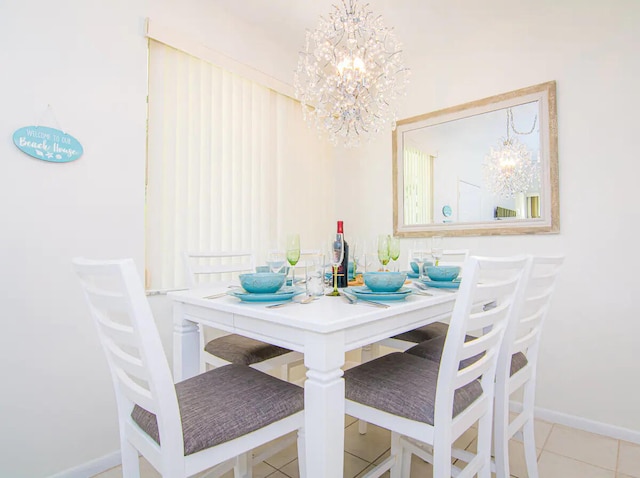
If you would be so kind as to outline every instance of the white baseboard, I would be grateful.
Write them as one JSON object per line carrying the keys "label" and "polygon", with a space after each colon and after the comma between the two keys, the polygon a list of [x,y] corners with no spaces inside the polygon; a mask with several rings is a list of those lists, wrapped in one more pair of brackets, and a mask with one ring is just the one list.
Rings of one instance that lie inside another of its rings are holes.
{"label": "white baseboard", "polygon": [[[549,422],[563,425],[577,429],[633,443],[640,444],[640,431],[630,429],[600,422],[593,420],[564,413],[539,407],[535,407],[534,412],[535,418]],[[512,401],[511,404],[514,410],[521,410],[521,404]]]}
{"label": "white baseboard", "polygon": [[120,449],[105,456],[77,466],[73,468],[60,472],[50,477],[51,478],[84,478],[91,477],[121,464],[121,458]]}

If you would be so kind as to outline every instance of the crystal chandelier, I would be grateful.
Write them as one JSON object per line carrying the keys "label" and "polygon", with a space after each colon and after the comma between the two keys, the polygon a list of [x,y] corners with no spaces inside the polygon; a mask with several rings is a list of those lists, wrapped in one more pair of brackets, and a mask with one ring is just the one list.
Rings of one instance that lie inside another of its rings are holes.
{"label": "crystal chandelier", "polygon": [[333,144],[342,144],[348,147],[356,146],[389,125],[395,130],[396,110],[394,104],[396,99],[404,94],[410,70],[404,66],[401,46],[393,32],[383,24],[381,16],[376,16],[368,9],[368,5],[361,6],[357,0],[342,0],[342,8],[335,5],[327,20],[321,17],[315,30],[307,31],[304,51],[300,54],[294,78],[294,85],[297,98],[301,101],[305,120],[312,120],[320,132],[327,135]]}
{"label": "crystal chandelier", "polygon": [[527,132],[516,131],[513,124],[513,114],[510,107],[507,111],[507,138],[502,138],[496,148],[491,148],[489,153],[485,157],[483,166],[485,182],[490,190],[496,195],[505,198],[513,198],[516,194],[527,192],[535,183],[538,179],[539,173],[539,161],[532,159],[530,150],[515,137],[510,137],[510,128],[515,134],[524,135],[532,134],[537,121],[537,114],[534,120],[531,130]]}

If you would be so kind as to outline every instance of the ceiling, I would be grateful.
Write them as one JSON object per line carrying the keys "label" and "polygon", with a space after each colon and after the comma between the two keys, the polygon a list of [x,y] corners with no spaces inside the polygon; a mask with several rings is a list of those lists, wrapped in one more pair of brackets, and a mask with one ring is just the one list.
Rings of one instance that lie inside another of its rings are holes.
{"label": "ceiling", "polygon": [[[341,5],[341,0],[220,0],[219,5],[234,16],[241,17],[256,28],[263,31],[277,43],[287,47],[294,45],[297,51],[304,46],[305,30],[315,28],[319,17],[328,15],[332,10],[332,5]],[[425,25],[438,14],[433,4],[439,2],[428,2],[424,0],[361,0],[364,4],[368,3],[373,12],[382,16],[386,25],[395,30],[396,34],[407,50],[419,47],[425,40]]]}

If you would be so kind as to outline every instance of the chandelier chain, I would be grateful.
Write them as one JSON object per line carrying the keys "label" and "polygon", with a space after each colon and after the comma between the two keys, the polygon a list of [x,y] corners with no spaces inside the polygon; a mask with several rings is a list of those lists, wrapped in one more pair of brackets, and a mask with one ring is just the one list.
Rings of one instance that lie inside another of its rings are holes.
{"label": "chandelier chain", "polygon": [[521,132],[516,129],[514,124],[513,113],[511,108],[509,108],[507,117],[510,122],[511,128],[513,132],[519,135],[528,135],[532,133],[535,129],[537,122],[537,118],[538,118],[537,114],[535,115],[533,123],[531,129],[527,132]]}

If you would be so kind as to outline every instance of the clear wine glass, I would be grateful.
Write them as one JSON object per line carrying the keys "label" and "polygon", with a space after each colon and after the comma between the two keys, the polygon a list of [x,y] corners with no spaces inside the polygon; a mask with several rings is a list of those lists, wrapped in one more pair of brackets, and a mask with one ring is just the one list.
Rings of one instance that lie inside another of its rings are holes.
{"label": "clear wine glass", "polygon": [[354,239],[350,245],[350,254],[353,259],[353,278],[355,281],[357,274],[358,263],[362,253],[362,249],[359,241]]}
{"label": "clear wine glass", "polygon": [[389,236],[383,234],[378,236],[378,258],[383,267],[382,268],[384,272],[390,259]]}
{"label": "clear wine glass", "polygon": [[292,280],[291,285],[293,286],[295,283],[295,267],[298,262],[300,258],[300,241],[299,234],[295,233],[287,234],[286,241],[286,258],[291,267],[292,271]]}
{"label": "clear wine glass", "polygon": [[398,237],[390,236],[389,239],[389,249],[390,257],[394,264],[392,267],[393,270],[398,270],[397,261],[400,255],[400,240]]}
{"label": "clear wine glass", "polygon": [[444,240],[443,236],[432,236],[432,243],[431,254],[433,257],[435,266],[439,266],[439,261],[442,257],[444,252]]}
{"label": "clear wine glass", "polygon": [[337,288],[337,274],[338,268],[342,261],[344,257],[344,238],[342,233],[336,233],[335,237],[331,244],[330,252],[330,256],[331,262],[333,269],[333,290],[326,295],[328,296],[339,296],[340,294]]}
{"label": "clear wine glass", "polygon": [[418,240],[413,243],[410,257],[411,255],[411,261],[415,262],[418,268],[419,280],[424,280],[424,264],[426,260],[428,254],[424,247],[424,243]]}
{"label": "clear wine glass", "polygon": [[285,263],[285,255],[283,251],[277,250],[270,250],[267,255],[267,264],[269,268],[272,273],[280,273],[284,267]]}

